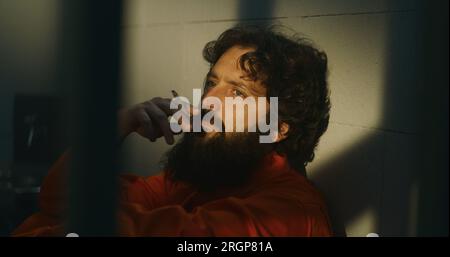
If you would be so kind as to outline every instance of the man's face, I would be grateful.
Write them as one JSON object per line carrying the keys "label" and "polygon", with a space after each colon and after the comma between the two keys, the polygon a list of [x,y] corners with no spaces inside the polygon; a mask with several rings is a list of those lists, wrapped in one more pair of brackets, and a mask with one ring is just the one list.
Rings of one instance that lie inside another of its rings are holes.
{"label": "man's face", "polygon": [[[265,86],[258,80],[251,79],[241,67],[239,61],[241,56],[256,49],[248,47],[234,46],[224,53],[215,64],[207,75],[203,99],[207,97],[217,97],[221,102],[223,107],[225,106],[225,97],[232,98],[239,97],[243,99],[253,98],[256,104],[258,102],[257,97],[266,97],[267,91]],[[268,108],[268,102],[266,101],[266,106],[265,113],[258,113],[258,109],[256,106],[256,118],[249,121],[248,117],[249,113],[246,105],[244,110],[237,110],[233,107],[233,131],[236,131],[236,122],[241,122],[236,120],[237,111],[243,111],[243,127],[245,132],[251,126],[255,126],[257,123],[260,115],[266,115]],[[218,114],[220,116],[220,120],[225,121],[225,108],[222,107],[222,112]],[[211,138],[215,136],[217,132],[209,132],[204,138]],[[229,138],[237,135],[234,133],[225,133],[225,137]]]}
{"label": "man's face", "polygon": [[[213,190],[225,186],[235,186],[245,182],[254,171],[258,170],[258,166],[266,154],[273,150],[273,145],[259,143],[259,132],[209,132],[185,133],[180,141],[166,154],[165,169],[171,172],[173,179],[186,182],[205,190]],[[224,106],[225,97],[266,97],[266,89],[260,82],[251,80],[240,67],[239,58],[244,54],[255,49],[249,48],[233,47],[224,53],[212,68],[208,75],[203,98],[213,96],[219,98]],[[254,125],[248,123],[245,115],[244,128]],[[222,111],[221,117],[225,116]],[[267,109],[263,115],[267,113]]]}

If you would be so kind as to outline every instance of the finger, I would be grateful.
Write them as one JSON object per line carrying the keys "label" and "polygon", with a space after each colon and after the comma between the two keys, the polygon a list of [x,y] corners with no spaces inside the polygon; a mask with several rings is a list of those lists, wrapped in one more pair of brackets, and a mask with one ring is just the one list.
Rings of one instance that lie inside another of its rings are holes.
{"label": "finger", "polygon": [[[189,104],[189,109],[187,110],[183,108],[175,109],[170,109],[170,102],[174,99],[156,97],[151,100],[151,101],[165,112],[168,116],[172,115],[177,112],[180,111],[184,114],[182,115],[188,118],[186,119],[192,119],[193,116],[200,115],[202,111],[198,108],[194,106]],[[192,127],[188,124],[182,124],[182,120],[181,117],[178,121],[178,124],[182,126],[183,131],[190,131]],[[174,96],[178,96],[178,94],[174,94]]]}
{"label": "finger", "polygon": [[171,116],[172,115],[180,109],[171,109],[170,106],[172,99],[166,98],[156,97],[151,100],[152,104],[153,103],[163,111],[167,116]]}
{"label": "finger", "polygon": [[140,124],[143,128],[145,137],[147,137],[150,141],[154,142],[157,138],[158,136],[155,130],[150,117],[146,112],[145,110],[142,110],[138,112],[137,117]]}
{"label": "finger", "polygon": [[166,142],[170,145],[174,143],[174,139],[173,134],[170,128],[170,125],[168,119],[167,114],[160,109],[156,104],[149,100],[145,106],[145,109],[149,115],[152,120],[154,124],[157,124],[165,138]]}

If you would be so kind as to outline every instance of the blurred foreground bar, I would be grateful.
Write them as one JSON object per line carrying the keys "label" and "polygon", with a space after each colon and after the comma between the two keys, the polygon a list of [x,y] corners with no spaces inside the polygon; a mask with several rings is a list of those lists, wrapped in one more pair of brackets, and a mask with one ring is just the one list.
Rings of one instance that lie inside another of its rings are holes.
{"label": "blurred foreground bar", "polygon": [[61,3],[61,23],[60,30],[59,81],[65,89],[65,94],[70,112],[69,122],[71,129],[72,160],[69,178],[69,199],[67,233],[76,233],[81,236],[113,236],[116,232],[116,213],[117,197],[116,178],[118,167],[116,155],[116,113],[118,105],[119,90],[120,40],[121,1],[117,0],[100,1],[78,0],[67,0]]}
{"label": "blurred foreground bar", "polygon": [[445,0],[436,0],[434,1],[422,1],[421,9],[424,14],[424,59],[422,68],[424,72],[424,95],[421,104],[423,120],[422,125],[422,146],[423,151],[422,160],[423,164],[419,176],[419,207],[417,229],[417,236],[449,236],[449,164],[448,160],[449,152],[449,77],[448,73],[449,67],[449,2]]}

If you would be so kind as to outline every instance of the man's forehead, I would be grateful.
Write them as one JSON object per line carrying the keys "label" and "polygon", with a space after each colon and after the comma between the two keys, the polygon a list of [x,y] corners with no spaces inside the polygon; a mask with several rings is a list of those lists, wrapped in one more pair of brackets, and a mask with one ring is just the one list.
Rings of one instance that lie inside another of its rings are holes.
{"label": "man's forehead", "polygon": [[226,68],[230,70],[241,70],[240,64],[239,61],[241,57],[245,54],[249,52],[254,51],[254,48],[237,46],[234,46],[223,53],[216,63],[217,68],[222,67]]}
{"label": "man's forehead", "polygon": [[257,93],[261,95],[265,95],[266,91],[266,87],[262,85],[261,81],[254,81],[242,68],[240,64],[240,58],[245,54],[252,51],[255,51],[255,48],[249,47],[238,46],[234,46],[226,51],[225,51],[209,72],[207,76],[214,78],[223,78],[238,81],[238,80],[244,82],[245,85],[251,87]]}

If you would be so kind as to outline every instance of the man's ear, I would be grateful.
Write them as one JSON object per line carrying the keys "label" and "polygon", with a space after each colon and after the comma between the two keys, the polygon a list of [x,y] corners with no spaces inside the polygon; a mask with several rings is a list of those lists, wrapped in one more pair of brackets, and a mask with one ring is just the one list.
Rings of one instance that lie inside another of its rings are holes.
{"label": "man's ear", "polygon": [[276,141],[274,142],[279,142],[287,138],[288,137],[289,127],[290,129],[289,124],[285,123],[286,122],[281,122],[279,126],[279,129]]}

